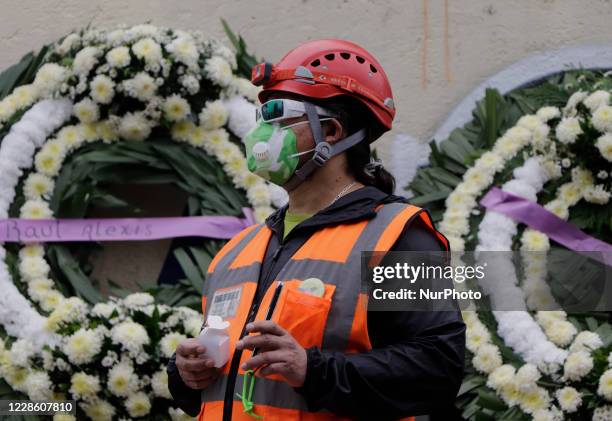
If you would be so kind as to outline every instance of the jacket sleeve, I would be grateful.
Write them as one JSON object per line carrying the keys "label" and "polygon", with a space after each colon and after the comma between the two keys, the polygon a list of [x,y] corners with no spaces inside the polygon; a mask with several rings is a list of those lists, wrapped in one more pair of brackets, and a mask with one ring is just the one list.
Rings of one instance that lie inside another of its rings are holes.
{"label": "jacket sleeve", "polygon": [[176,405],[186,413],[193,417],[197,416],[199,414],[201,407],[200,391],[191,388],[185,384],[180,376],[176,363],[176,353],[174,353],[168,362],[166,370],[168,375],[168,387]]}
{"label": "jacket sleeve", "polygon": [[[352,354],[322,351],[315,347],[307,349],[307,371],[304,384],[295,390],[304,396],[311,410],[325,409],[338,414],[360,419],[394,419],[414,415],[442,413],[448,414],[453,411],[453,403],[462,381],[465,349],[465,327],[459,311],[368,311],[368,331],[373,349],[369,352]],[[392,249],[396,251],[441,251],[445,248],[418,217],[404,227],[404,231]]]}

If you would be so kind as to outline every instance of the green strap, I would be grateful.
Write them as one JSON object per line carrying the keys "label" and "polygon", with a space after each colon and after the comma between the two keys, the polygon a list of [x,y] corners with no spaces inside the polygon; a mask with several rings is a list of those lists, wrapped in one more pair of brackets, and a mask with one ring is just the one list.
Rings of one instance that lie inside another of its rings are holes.
{"label": "green strap", "polygon": [[247,370],[244,376],[242,388],[242,394],[236,393],[237,396],[241,399],[243,406],[243,412],[245,412],[251,416],[257,419],[261,419],[264,417],[257,415],[254,411],[254,404],[252,400],[253,393],[255,382],[254,370]]}

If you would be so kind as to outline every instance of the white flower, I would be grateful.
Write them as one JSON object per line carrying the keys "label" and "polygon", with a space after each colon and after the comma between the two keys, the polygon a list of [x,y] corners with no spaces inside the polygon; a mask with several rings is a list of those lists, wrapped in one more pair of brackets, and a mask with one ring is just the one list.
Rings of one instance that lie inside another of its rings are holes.
{"label": "white flower", "polygon": [[604,405],[606,406],[599,407],[594,410],[592,420],[595,421],[608,421],[612,420],[612,406],[608,405]]}
{"label": "white flower", "polygon": [[581,102],[588,96],[588,92],[578,91],[573,94],[569,99],[564,110],[565,114],[570,113],[575,109],[577,105]]}
{"label": "white flower", "polygon": [[516,381],[521,385],[527,385],[535,383],[539,380],[541,375],[536,366],[528,363],[520,367],[516,374]]}
{"label": "white flower", "polygon": [[584,197],[587,202],[603,205],[609,202],[611,195],[610,191],[606,191],[603,184],[598,184],[600,185],[586,187],[584,191]]}
{"label": "white flower", "polygon": [[567,204],[563,201],[559,199],[555,199],[544,205],[545,209],[546,209],[562,219],[567,219],[569,213],[568,210]]}
{"label": "white flower", "polygon": [[180,342],[187,338],[186,336],[177,332],[171,332],[166,335],[161,339],[160,344],[160,348],[163,355],[170,358],[175,351],[177,347]]}
{"label": "white flower", "polygon": [[91,123],[97,121],[99,118],[99,107],[94,101],[89,98],[86,98],[74,105],[73,110],[74,115],[83,123]]}
{"label": "white flower", "polygon": [[21,108],[30,105],[34,101],[37,96],[37,93],[32,85],[23,85],[14,89],[12,95],[15,99],[17,107]]}
{"label": "white flower", "polygon": [[160,45],[150,38],[144,38],[135,43],[132,47],[132,51],[134,52],[135,56],[141,59],[150,64],[157,63],[162,59],[162,51]]}
{"label": "white flower", "polygon": [[79,146],[84,140],[82,126],[69,125],[62,128],[57,134],[57,142],[63,146],[64,150],[68,150],[73,149]]}
{"label": "white flower", "polygon": [[93,99],[95,101],[102,104],[109,104],[112,100],[114,96],[115,92],[114,93],[115,83],[108,76],[102,75],[97,75],[92,81],[90,85],[91,92],[91,96]]}
{"label": "white flower", "polygon": [[52,192],[54,188],[54,181],[49,177],[43,174],[32,172],[28,177],[25,182],[24,187],[24,194],[27,199],[36,199],[42,197],[48,198]]}
{"label": "white flower", "polygon": [[516,126],[521,127],[522,127],[531,131],[533,131],[539,128],[542,124],[542,122],[540,118],[539,118],[535,115],[524,115],[524,116],[520,118],[516,125]]}
{"label": "white flower", "polygon": [[539,109],[536,114],[539,119],[543,122],[545,123],[552,119],[557,118],[560,116],[560,110],[556,107],[551,106],[547,106]]}
{"label": "white flower", "polygon": [[600,107],[605,105],[609,105],[610,99],[610,92],[599,90],[594,92],[586,98],[583,102],[585,106],[586,106],[593,112]]}
{"label": "white flower", "polygon": [[612,107],[607,105],[599,107],[593,114],[592,119],[593,126],[598,130],[602,132],[608,132],[612,131]]}
{"label": "white flower", "polygon": [[41,93],[41,95],[47,95],[52,93],[57,90],[69,75],[69,71],[64,67],[54,63],[46,63],[38,70],[33,84]]}
{"label": "white flower", "polygon": [[186,333],[188,335],[194,337],[198,336],[202,328],[202,326],[203,322],[201,317],[191,317],[186,319],[183,325]]}
{"label": "white flower", "polygon": [[151,407],[151,403],[147,395],[143,392],[138,392],[128,397],[125,403],[126,408],[131,417],[141,417],[146,415],[150,413]]}
{"label": "white flower", "polygon": [[113,418],[116,412],[115,408],[108,402],[104,400],[98,399],[91,402],[85,403],[81,403],[81,406],[88,417],[95,421],[111,421]]}
{"label": "white flower", "polygon": [[79,35],[75,33],[71,33],[65,37],[61,43],[56,46],[56,50],[60,55],[64,55],[68,53],[73,47],[75,45],[80,41],[80,37]]}
{"label": "white flower", "polygon": [[205,107],[199,115],[200,124],[206,129],[210,130],[219,128],[223,126],[227,123],[228,116],[228,112],[222,101],[218,100],[207,102]]}
{"label": "white flower", "polygon": [[466,332],[466,346],[472,353],[476,353],[482,345],[490,342],[491,338],[490,334],[486,327],[482,323],[478,323]]}
{"label": "white flower", "polygon": [[141,141],[146,139],[150,134],[152,129],[151,124],[141,112],[128,112],[120,121],[118,129],[119,135],[123,138],[127,140]]}
{"label": "white flower", "polygon": [[563,388],[556,391],[555,395],[557,399],[562,410],[569,413],[575,412],[582,402],[582,398],[581,393],[574,388],[568,386]]}
{"label": "white flower", "polygon": [[77,53],[72,64],[72,69],[75,75],[81,75],[86,76],[93,68],[97,62],[97,58],[101,52],[97,47],[87,46],[81,50]]}
{"label": "white flower", "polygon": [[101,351],[102,345],[102,340],[98,334],[94,330],[82,328],[67,338],[63,348],[63,350],[69,361],[76,365],[85,364],[90,363],[97,354]]}
{"label": "white flower", "polygon": [[52,218],[53,214],[47,202],[39,199],[30,199],[25,202],[22,206],[20,210],[20,218],[31,219],[48,219]]}
{"label": "white flower", "polygon": [[502,387],[514,382],[515,374],[515,368],[509,364],[505,364],[499,367],[498,367],[489,374],[487,381],[487,386],[495,390],[500,390]]}
{"label": "white flower", "polygon": [[154,394],[157,396],[168,399],[173,399],[168,388],[168,375],[166,370],[162,369],[153,375],[151,381],[151,386]]}
{"label": "white flower", "polygon": [[612,162],[612,133],[607,133],[597,139],[596,146],[599,150],[602,156],[608,161]]}
{"label": "white flower", "polygon": [[193,421],[193,417],[191,417],[182,410],[180,408],[176,408],[169,407],[168,412],[172,421]]}
{"label": "white flower", "polygon": [[10,358],[12,363],[18,366],[24,367],[28,367],[30,364],[29,359],[34,356],[35,352],[33,345],[29,340],[25,339],[17,339],[13,344],[10,351]]}
{"label": "white flower", "polygon": [[51,380],[47,372],[41,371],[32,371],[27,377],[25,381],[25,385],[29,398],[33,400],[47,400],[51,398],[52,394],[53,386]]}
{"label": "white flower", "polygon": [[612,400],[612,369],[607,369],[602,375],[599,380],[598,388],[597,393],[602,396],[609,401]]}
{"label": "white flower", "polygon": [[106,59],[108,63],[111,67],[120,68],[125,67],[129,65],[131,60],[130,55],[129,48],[125,46],[122,46],[111,49],[106,55]]}
{"label": "white flower", "polygon": [[533,421],[563,421],[563,415],[561,411],[555,407],[550,408],[552,409],[539,409],[535,411],[532,415],[533,417]]}
{"label": "white flower", "polygon": [[198,55],[197,47],[193,41],[190,37],[183,37],[179,36],[166,46],[166,50],[170,52],[177,60],[183,63],[189,67],[194,67],[197,65]]}
{"label": "white flower", "polygon": [[564,365],[564,373],[563,377],[566,379],[577,381],[583,377],[588,374],[593,367],[593,360],[591,356],[588,352],[584,351],[578,351],[570,354],[567,358]]}
{"label": "white flower", "polygon": [[555,132],[558,140],[562,143],[567,144],[574,143],[578,136],[583,133],[582,129],[580,125],[580,120],[576,117],[567,117],[562,120],[558,125]]}
{"label": "white flower", "polygon": [[559,346],[565,346],[569,344],[572,340],[577,331],[575,327],[571,322],[567,321],[554,321],[551,325],[546,331],[547,335],[552,342]]}
{"label": "white flower", "polygon": [[232,70],[230,64],[223,58],[219,56],[213,56],[207,60],[205,66],[205,70],[213,81],[223,87],[228,86],[232,82],[233,76]]}
{"label": "white flower", "polygon": [[125,362],[121,362],[110,369],[108,373],[108,378],[107,385],[110,392],[119,397],[126,397],[137,390],[138,386],[138,379],[131,364]]}
{"label": "white flower", "polygon": [[519,404],[522,410],[528,414],[532,414],[539,410],[546,409],[550,402],[550,397],[548,393],[545,388],[539,387],[535,387],[521,393],[519,399]]}
{"label": "white flower", "polygon": [[166,99],[162,107],[165,115],[168,120],[173,121],[180,121],[186,118],[186,117],[191,111],[189,103],[183,98],[180,95],[174,94],[166,98]]}
{"label": "white flower", "polygon": [[132,293],[125,297],[124,300],[125,305],[130,307],[143,306],[151,304],[154,302],[154,298],[151,294],[147,293]]}
{"label": "white flower", "polygon": [[114,326],[111,330],[111,336],[113,343],[121,344],[123,348],[135,354],[141,351],[142,347],[150,342],[150,339],[144,327],[140,324],[130,321],[124,321]]}
{"label": "white flower", "polygon": [[483,344],[478,350],[476,354],[473,358],[472,363],[477,370],[486,373],[490,373],[496,368],[502,365],[501,355],[498,347],[492,344]]}
{"label": "white flower", "polygon": [[157,85],[152,77],[148,73],[144,72],[140,72],[132,79],[128,80],[124,82],[124,85],[128,94],[142,101],[147,101],[154,97],[157,91]]}
{"label": "white flower", "polygon": [[77,399],[89,399],[97,395],[101,390],[100,382],[98,376],[90,375],[82,371],[73,375],[71,379],[71,385],[69,392]]}

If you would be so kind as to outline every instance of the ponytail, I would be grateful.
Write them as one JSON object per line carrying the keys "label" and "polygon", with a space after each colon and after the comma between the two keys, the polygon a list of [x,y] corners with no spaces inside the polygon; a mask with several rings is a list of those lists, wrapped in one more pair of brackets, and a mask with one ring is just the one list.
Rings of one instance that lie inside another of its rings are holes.
{"label": "ponytail", "polygon": [[384,131],[382,127],[372,116],[371,112],[363,105],[349,96],[342,96],[316,102],[309,98],[307,100],[329,109],[338,115],[339,120],[347,132],[347,136],[362,128],[366,128],[366,136],[362,141],[346,150],[349,172],[360,182],[365,185],[373,186],[388,194],[393,194],[396,183],[394,176],[384,168],[381,161],[373,158],[369,144],[380,137]]}

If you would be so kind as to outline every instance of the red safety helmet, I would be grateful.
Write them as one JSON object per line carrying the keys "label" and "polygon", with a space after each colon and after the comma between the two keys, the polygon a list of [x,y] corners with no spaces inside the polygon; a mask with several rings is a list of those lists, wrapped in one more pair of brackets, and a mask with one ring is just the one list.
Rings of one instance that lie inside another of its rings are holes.
{"label": "red safety helmet", "polygon": [[255,85],[263,85],[263,89],[259,94],[259,100],[263,103],[271,93],[277,91],[293,93],[307,97],[323,99],[344,95],[350,96],[367,106],[382,127],[381,133],[391,129],[396,110],[394,104],[390,83],[381,65],[371,54],[356,44],[342,39],[324,39],[309,41],[288,52],[277,64],[261,63],[252,68],[251,82]]}

